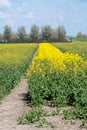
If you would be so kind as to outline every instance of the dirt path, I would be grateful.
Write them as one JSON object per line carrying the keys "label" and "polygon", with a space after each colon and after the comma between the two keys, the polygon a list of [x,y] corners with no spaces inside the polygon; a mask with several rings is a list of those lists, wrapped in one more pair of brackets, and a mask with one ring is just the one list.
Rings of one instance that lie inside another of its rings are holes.
{"label": "dirt path", "polygon": [[[30,126],[26,125],[22,126],[24,125],[18,125],[17,122],[18,117],[22,115],[26,110],[30,109],[30,106],[27,106],[26,102],[25,101],[25,96],[27,92],[27,81],[26,79],[22,79],[20,82],[12,91],[7,97],[5,97],[0,106],[0,130],[49,130],[53,129],[49,127],[39,128],[35,127],[35,125]],[[76,122],[74,125],[69,122],[71,121],[64,121],[61,116],[61,115],[53,117],[48,117],[48,121],[52,122],[52,123],[56,124],[57,128],[54,129],[57,130],[80,130],[82,129],[78,126],[81,124],[79,123],[81,122],[77,121]],[[45,106],[46,111],[48,108],[48,112],[49,111],[53,109],[51,108],[47,106],[47,107]],[[87,129],[83,129],[82,130],[86,130]]]}
{"label": "dirt path", "polygon": [[2,104],[0,106],[0,130],[12,130],[16,129],[17,124],[17,120],[20,115],[22,115],[25,110],[27,110],[28,106],[26,104],[24,100],[24,96],[27,92],[27,81],[26,79],[22,79],[18,85],[14,88],[10,94],[6,97],[5,98],[2,102]]}

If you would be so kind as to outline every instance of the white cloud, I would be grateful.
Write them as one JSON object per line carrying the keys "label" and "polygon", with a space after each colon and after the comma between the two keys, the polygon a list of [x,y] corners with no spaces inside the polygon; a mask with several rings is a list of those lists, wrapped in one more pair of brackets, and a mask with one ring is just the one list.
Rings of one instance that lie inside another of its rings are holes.
{"label": "white cloud", "polygon": [[38,18],[33,11],[29,12],[27,12],[24,14],[25,13],[18,11],[20,12],[15,11],[15,13],[13,10],[11,14],[11,12],[1,11],[0,12],[0,19],[7,19],[5,20],[12,19],[22,19],[20,18],[31,19]]}
{"label": "white cloud", "polygon": [[12,5],[10,1],[8,0],[0,0],[0,7],[11,7]]}

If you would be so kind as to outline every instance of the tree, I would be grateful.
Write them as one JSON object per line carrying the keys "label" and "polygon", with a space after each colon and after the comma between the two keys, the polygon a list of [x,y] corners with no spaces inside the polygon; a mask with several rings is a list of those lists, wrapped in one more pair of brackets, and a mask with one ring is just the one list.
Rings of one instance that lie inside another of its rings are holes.
{"label": "tree", "polygon": [[18,37],[17,33],[13,32],[12,33],[11,42],[13,43],[17,43],[18,41]]}
{"label": "tree", "polygon": [[4,37],[4,41],[8,43],[9,42],[11,42],[12,31],[10,26],[6,25],[4,28],[4,34],[3,32]]}
{"label": "tree", "polygon": [[79,38],[83,37],[83,33],[82,32],[78,32],[77,37],[78,38]]}
{"label": "tree", "polygon": [[57,42],[58,40],[58,38],[57,29],[53,29],[52,31],[52,35],[50,39],[51,42]]}
{"label": "tree", "polygon": [[58,38],[59,41],[64,41],[66,33],[66,31],[63,25],[59,25],[58,30],[57,28]]}
{"label": "tree", "polygon": [[39,27],[35,25],[32,25],[31,29],[30,36],[32,42],[38,42],[39,38]]}
{"label": "tree", "polygon": [[3,34],[0,34],[0,43],[3,43],[4,42],[4,38]]}
{"label": "tree", "polygon": [[26,38],[26,31],[24,26],[20,26],[18,29],[18,36],[19,42],[25,42]]}
{"label": "tree", "polygon": [[51,25],[47,25],[43,27],[42,26],[41,32],[42,38],[44,41],[48,41],[49,39],[52,35],[52,30],[50,26]]}

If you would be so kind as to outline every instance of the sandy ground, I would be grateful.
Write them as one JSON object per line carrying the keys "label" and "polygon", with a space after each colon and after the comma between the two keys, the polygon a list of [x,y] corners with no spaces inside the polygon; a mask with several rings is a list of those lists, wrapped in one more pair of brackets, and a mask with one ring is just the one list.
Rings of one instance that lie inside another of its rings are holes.
{"label": "sandy ground", "polygon": [[[52,130],[52,128],[48,127],[38,128],[34,126],[36,125],[27,126],[29,125],[18,125],[17,120],[25,111],[31,109],[31,107],[27,105],[26,101],[25,100],[26,95],[27,91],[27,81],[26,79],[22,79],[19,84],[15,87],[9,95],[5,97],[0,106],[0,130]],[[60,115],[53,117],[47,117],[47,120],[51,122],[57,126],[55,129],[56,130],[87,130],[85,129],[86,128],[82,129],[79,127],[81,122],[82,121],[77,120],[76,119],[75,124],[71,124],[71,121],[65,121],[62,119],[62,115],[60,113]],[[47,106],[45,106],[45,109],[49,111],[50,111],[51,108]]]}

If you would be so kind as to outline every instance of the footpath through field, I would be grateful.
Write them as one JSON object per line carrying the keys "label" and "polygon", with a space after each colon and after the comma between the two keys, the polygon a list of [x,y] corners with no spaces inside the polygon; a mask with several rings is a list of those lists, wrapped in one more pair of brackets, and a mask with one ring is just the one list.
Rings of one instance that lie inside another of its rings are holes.
{"label": "footpath through field", "polygon": [[[25,101],[25,96],[27,92],[27,81],[26,79],[22,79],[20,82],[12,91],[7,97],[5,97],[0,106],[0,130],[51,130],[53,129],[48,127],[38,128],[34,126],[36,125],[18,125],[17,120],[24,112],[25,111],[31,109],[31,107],[26,105],[28,104]],[[52,121],[54,123],[59,127],[55,128],[55,130],[81,130],[79,127],[79,121],[74,125],[72,125],[68,122],[69,123],[65,123],[63,119],[62,119],[60,115],[55,117],[51,117],[49,118],[48,116],[48,120]],[[48,107],[44,108],[49,110],[47,111],[49,111],[54,108]],[[86,130],[87,129],[82,129],[82,130]]]}
{"label": "footpath through field", "polygon": [[[6,97],[5,98],[2,102],[0,106],[0,130],[16,130],[17,125],[17,121],[18,117],[22,115],[25,110],[27,110],[28,107],[27,106],[24,100],[24,96],[27,92],[27,81],[26,79],[22,79],[18,85],[14,88],[10,94]],[[21,130],[23,129],[18,129]]]}
{"label": "footpath through field", "polygon": [[[10,94],[6,96],[0,105],[0,130],[52,130],[52,128],[48,126],[49,127],[38,128],[34,125],[18,125],[18,122],[17,121],[19,117],[23,115],[25,111],[30,110],[31,108],[27,103],[25,99],[26,99],[26,95],[28,91],[28,86],[27,79],[21,79],[20,83],[12,90]],[[80,120],[76,120],[74,124],[72,120],[65,121],[61,118],[63,118],[62,114],[62,110],[61,113],[59,115],[55,116],[53,116],[47,117],[47,120],[51,122],[57,126],[55,129],[56,130],[87,130],[84,128],[82,129],[78,126],[80,126],[81,122]],[[53,110],[54,109],[53,107],[45,106],[44,106],[45,108],[48,112]],[[35,57],[36,53],[34,56]],[[66,107],[65,109],[67,109]]]}

